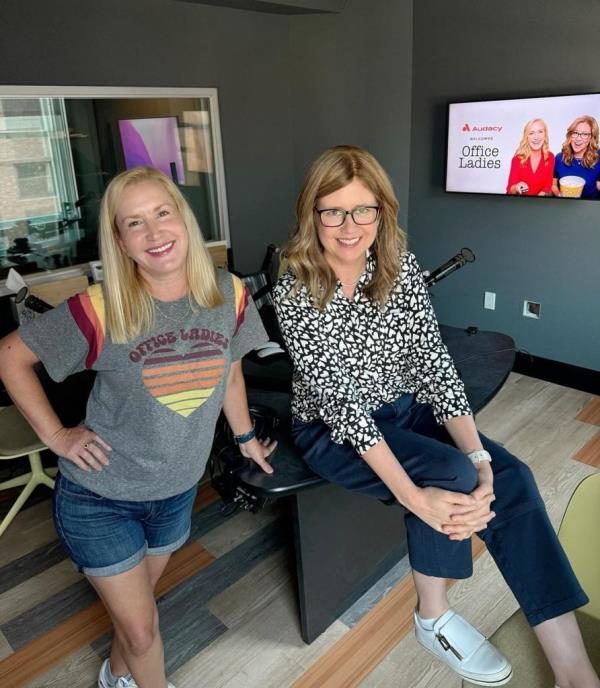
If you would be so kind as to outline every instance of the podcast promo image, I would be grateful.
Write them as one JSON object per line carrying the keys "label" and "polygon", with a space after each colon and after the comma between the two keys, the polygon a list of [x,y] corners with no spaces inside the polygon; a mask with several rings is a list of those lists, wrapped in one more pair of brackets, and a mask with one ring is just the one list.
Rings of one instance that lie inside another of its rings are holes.
{"label": "podcast promo image", "polygon": [[600,94],[593,94],[459,103],[452,103],[449,107],[446,191],[593,199],[600,200],[600,165],[598,125],[600,121]]}

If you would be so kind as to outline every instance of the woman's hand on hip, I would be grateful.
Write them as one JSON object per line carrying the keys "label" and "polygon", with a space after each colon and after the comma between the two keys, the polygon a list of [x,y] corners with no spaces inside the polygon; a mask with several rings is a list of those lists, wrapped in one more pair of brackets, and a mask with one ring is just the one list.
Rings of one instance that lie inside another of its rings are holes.
{"label": "woman's hand on hip", "polygon": [[107,457],[106,453],[111,451],[111,447],[100,437],[89,428],[83,425],[70,428],[63,427],[54,434],[47,445],[54,453],[72,462],[80,468],[88,472],[92,469],[99,471],[110,463]]}
{"label": "woman's hand on hip", "polygon": [[444,526],[443,530],[451,540],[460,540],[469,538],[474,532],[478,532],[486,528],[488,523],[494,518],[495,514],[490,507],[495,498],[493,487],[493,473],[489,462],[484,462],[478,466],[478,484],[470,496],[474,498],[476,503],[473,509],[467,513],[453,515],[450,522]]}
{"label": "woman's hand on hip", "polygon": [[256,437],[251,440],[239,445],[240,452],[244,457],[252,459],[266,474],[273,474],[273,469],[267,461],[268,457],[273,453],[277,445],[277,441],[272,441],[268,438],[259,441]]}
{"label": "woman's hand on hip", "polygon": [[460,516],[472,512],[477,506],[477,500],[474,496],[429,486],[417,489],[412,500],[404,505],[420,519],[438,532],[444,532],[445,525],[451,523],[453,516]]}

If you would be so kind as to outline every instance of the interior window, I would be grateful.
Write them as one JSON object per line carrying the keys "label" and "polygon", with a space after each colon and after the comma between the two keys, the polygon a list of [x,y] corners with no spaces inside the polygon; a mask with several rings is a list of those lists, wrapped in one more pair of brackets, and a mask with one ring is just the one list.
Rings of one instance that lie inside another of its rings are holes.
{"label": "interior window", "polygon": [[22,274],[83,264],[98,259],[98,215],[100,199],[110,179],[121,171],[141,164],[157,167],[169,175],[178,186],[196,213],[205,241],[228,239],[223,170],[217,119],[216,92],[212,91],[205,97],[17,97],[0,95],[0,280],[13,266]]}

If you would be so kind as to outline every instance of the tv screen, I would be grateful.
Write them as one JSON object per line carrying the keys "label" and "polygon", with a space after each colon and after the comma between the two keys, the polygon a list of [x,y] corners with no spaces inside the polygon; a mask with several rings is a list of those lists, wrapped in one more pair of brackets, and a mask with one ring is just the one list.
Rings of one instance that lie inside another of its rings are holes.
{"label": "tv screen", "polygon": [[502,194],[600,200],[600,147],[598,125],[600,121],[600,94],[580,95],[453,103],[449,105],[448,124],[446,191],[453,192]]}
{"label": "tv screen", "polygon": [[127,169],[141,165],[150,166],[160,169],[177,183],[183,184],[185,180],[183,160],[178,134],[177,118],[173,116],[163,117],[119,120],[119,128],[125,161],[125,165]]}

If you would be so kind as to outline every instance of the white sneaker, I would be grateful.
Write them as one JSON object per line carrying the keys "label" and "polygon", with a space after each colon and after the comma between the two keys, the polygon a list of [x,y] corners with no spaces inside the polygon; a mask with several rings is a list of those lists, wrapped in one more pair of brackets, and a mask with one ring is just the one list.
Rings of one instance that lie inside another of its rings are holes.
{"label": "white sneaker", "polygon": [[432,630],[424,629],[415,610],[414,617],[416,639],[429,651],[453,669],[458,675],[472,683],[483,686],[502,686],[512,679],[512,666],[504,656],[480,633],[462,617],[450,609],[436,620]]}
{"label": "white sneaker", "polygon": [[[112,684],[109,680],[109,660],[105,659],[102,665],[99,673],[98,684],[98,688],[138,688],[138,685],[132,675],[128,674],[118,677],[115,684]],[[166,688],[175,688],[175,686],[169,682]]]}
{"label": "white sneaker", "polygon": [[100,670],[98,680],[98,688],[138,688],[138,685],[131,674],[124,675],[117,678],[116,683],[111,683],[110,678],[111,674],[110,669],[109,659],[105,659]]}

